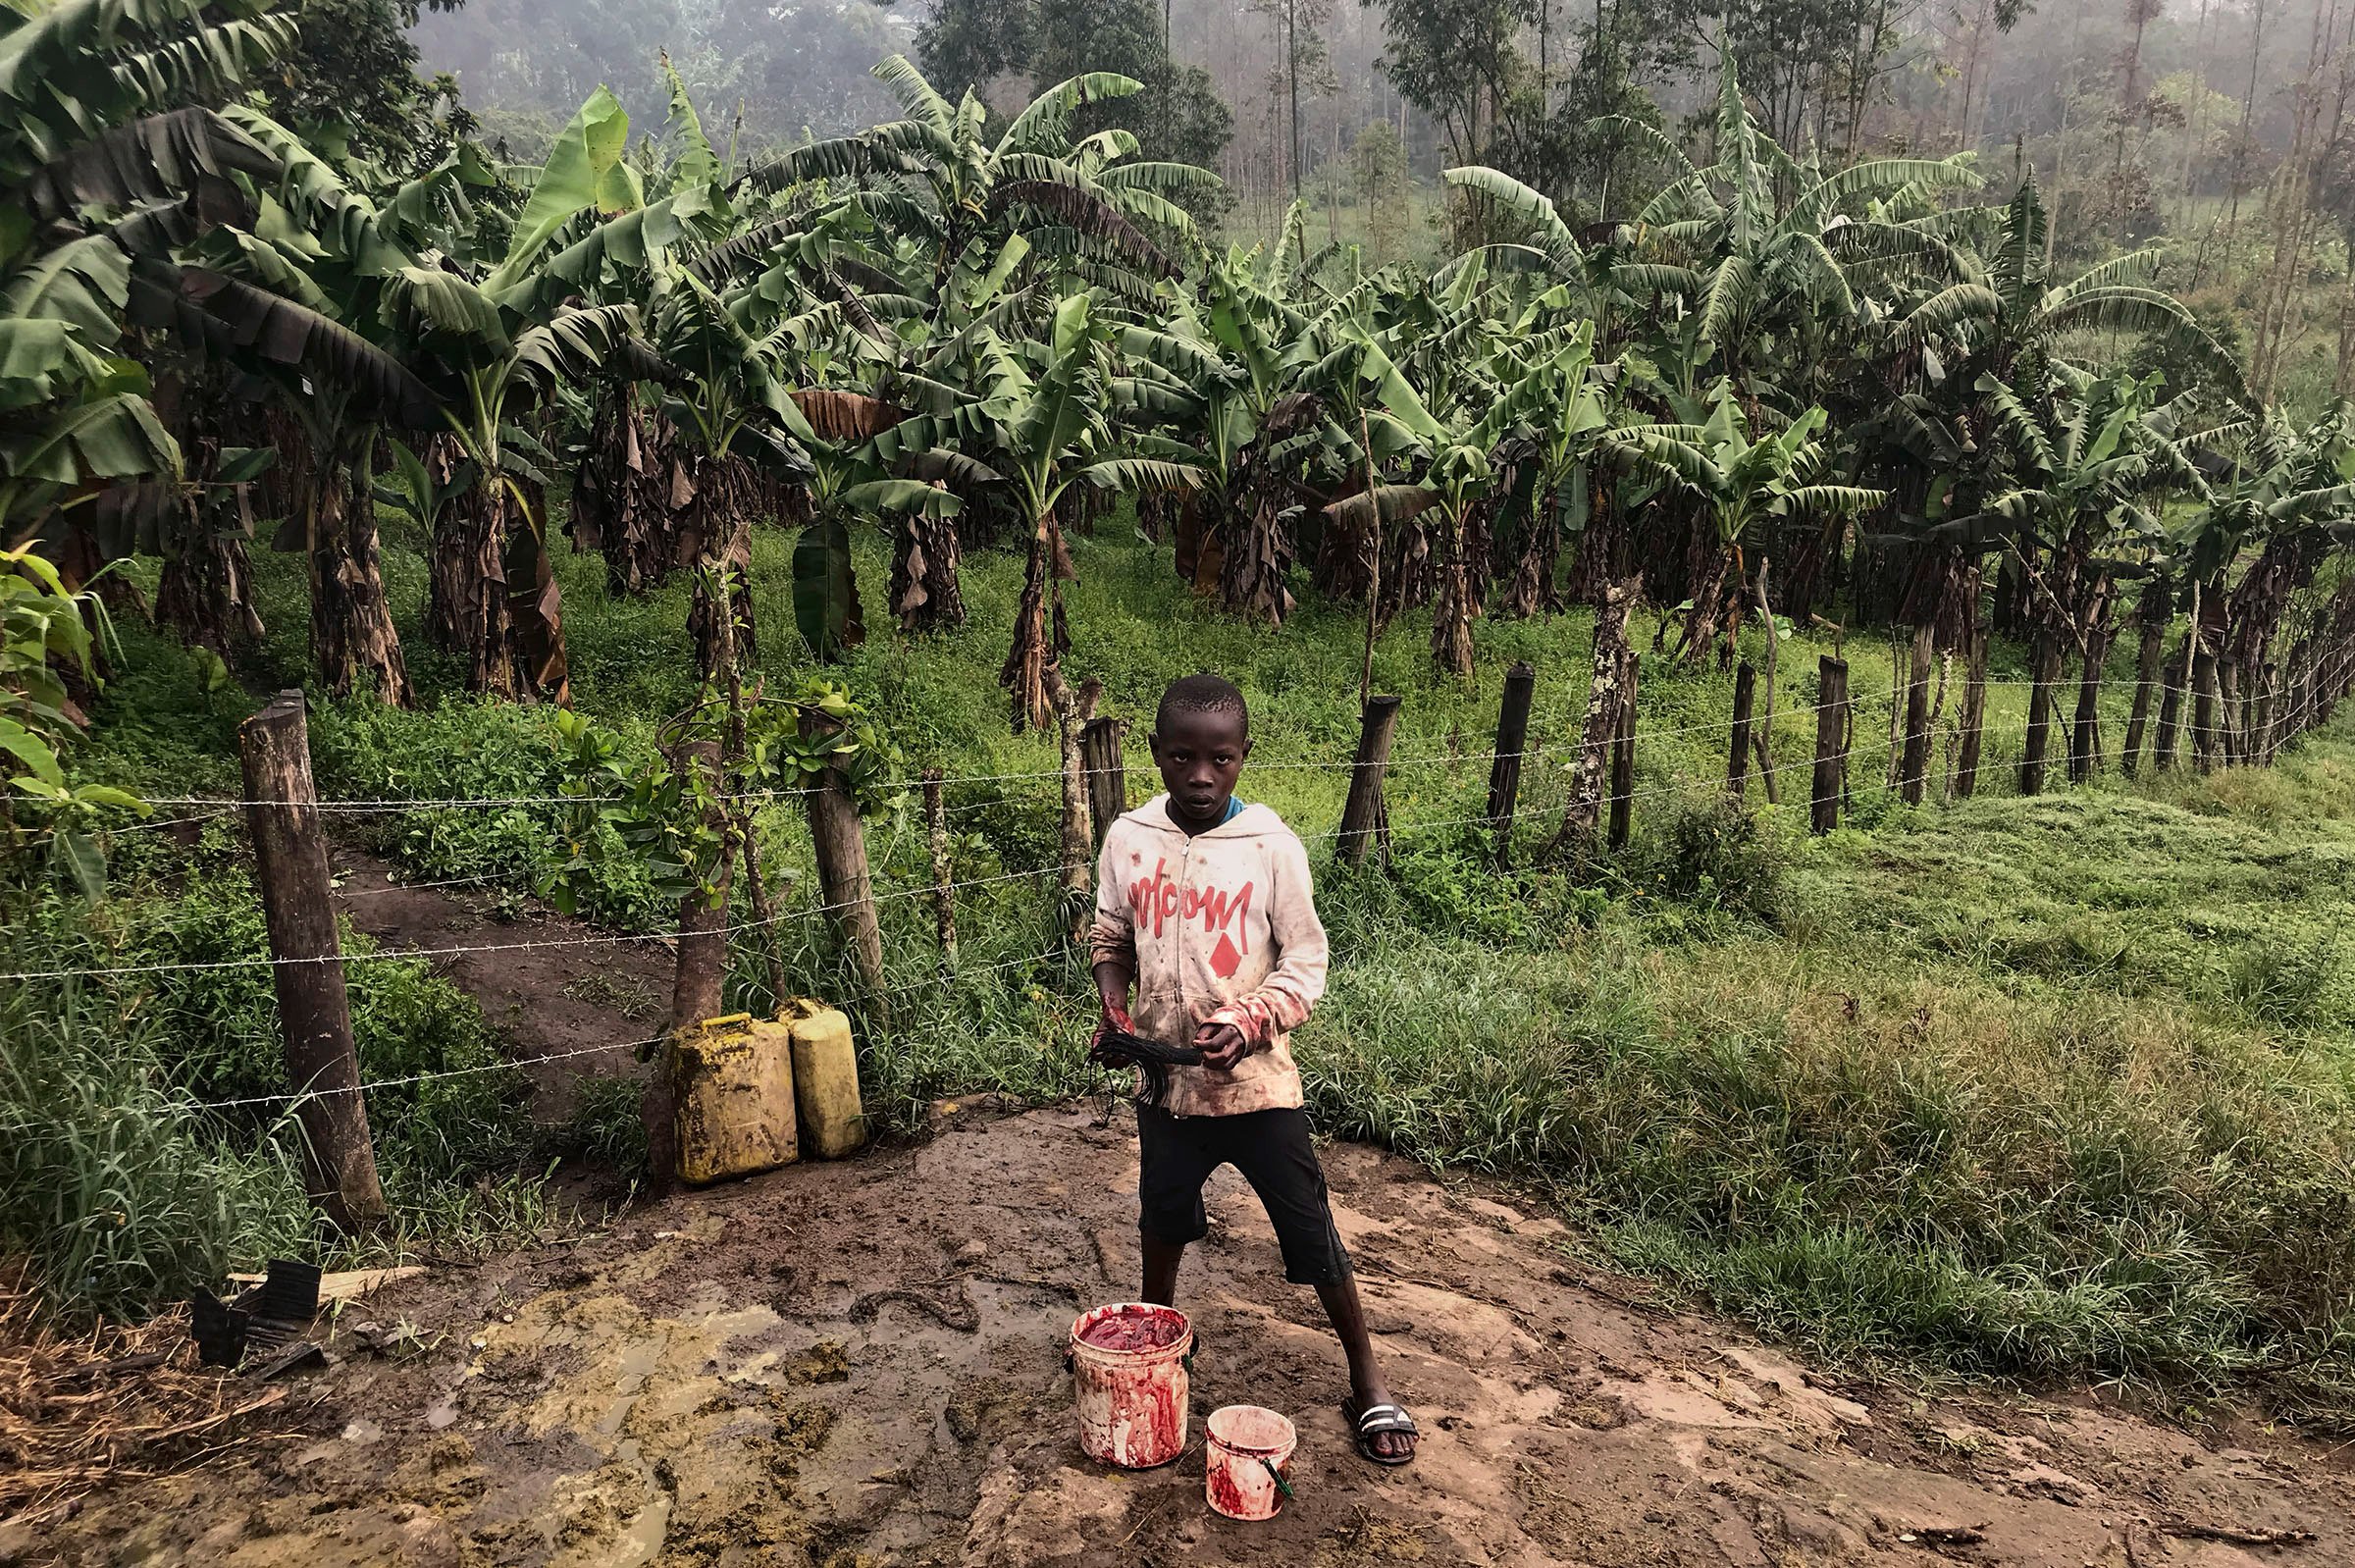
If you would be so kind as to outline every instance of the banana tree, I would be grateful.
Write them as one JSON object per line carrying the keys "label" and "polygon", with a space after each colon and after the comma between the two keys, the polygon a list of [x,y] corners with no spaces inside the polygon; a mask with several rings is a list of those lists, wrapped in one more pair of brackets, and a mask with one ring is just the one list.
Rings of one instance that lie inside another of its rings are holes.
{"label": "banana tree", "polygon": [[1740,618],[1740,585],[1747,577],[1743,542],[1765,518],[1853,515],[1887,499],[1881,490],[1817,482],[1830,462],[1830,446],[1817,436],[1827,422],[1823,408],[1811,407],[1776,433],[1754,438],[1730,380],[1722,380],[1711,391],[1705,420],[1698,424],[1640,424],[1608,432],[1602,442],[1619,459],[1696,494],[1703,501],[1713,534],[1713,550],[1697,582],[1677,653],[1697,663],[1723,634],[1725,657],[1729,658]]}
{"label": "banana tree", "polygon": [[986,330],[976,336],[975,375],[983,394],[949,413],[908,420],[876,437],[875,452],[887,464],[920,451],[949,447],[987,467],[1009,489],[1029,542],[1022,594],[1018,603],[1013,641],[999,678],[1012,695],[1013,725],[1046,727],[1057,717],[1053,692],[1062,688],[1059,656],[1069,645],[1059,585],[1073,576],[1055,508],[1070,487],[1082,483],[1104,492],[1192,489],[1204,482],[1200,468],[1169,458],[1122,455],[1109,420],[1108,344],[1088,292],[1061,299],[1044,341],[1008,344]]}
{"label": "banana tree", "polygon": [[1561,517],[1566,502],[1580,531],[1588,527],[1595,494],[1595,468],[1613,421],[1606,386],[1611,369],[1594,364],[1593,323],[1584,321],[1565,341],[1543,348],[1507,386],[1482,423],[1492,446],[1517,441],[1530,466],[1522,545],[1498,607],[1505,616],[1521,616],[1561,607],[1553,577],[1562,546]]}
{"label": "banana tree", "polygon": [[466,658],[471,689],[508,698],[568,700],[568,676],[557,590],[529,456],[534,444],[514,420],[564,387],[615,366],[654,373],[641,343],[637,304],[581,299],[599,288],[609,265],[630,267],[687,236],[704,196],[683,192],[644,205],[641,177],[625,159],[629,118],[611,94],[601,87],[568,124],[537,176],[504,258],[478,281],[435,267],[406,266],[390,281],[384,314],[404,340],[410,362],[437,367],[448,433],[430,461],[440,478],[469,477],[435,520],[428,626],[435,639]]}
{"label": "banana tree", "polygon": [[270,155],[202,103],[231,95],[295,41],[293,21],[249,4],[220,7],[180,0],[127,8],[117,0],[63,0],[47,7],[0,9],[0,546],[44,534],[59,549],[96,490],[112,482],[178,470],[180,450],[148,403],[148,372],[120,349],[134,265],[142,258],[160,260],[208,223],[250,216],[235,182],[237,176],[266,180],[278,171]]}

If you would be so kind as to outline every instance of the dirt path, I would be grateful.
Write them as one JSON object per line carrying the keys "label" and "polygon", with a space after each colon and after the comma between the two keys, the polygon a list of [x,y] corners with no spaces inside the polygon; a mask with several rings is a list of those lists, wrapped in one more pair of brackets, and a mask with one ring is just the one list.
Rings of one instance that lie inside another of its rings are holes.
{"label": "dirt path", "polygon": [[[1352,1457],[1336,1410],[1344,1376],[1310,1292],[1286,1285],[1267,1223],[1230,1171],[1213,1181],[1214,1234],[1189,1261],[1182,1294],[1202,1333],[1193,1415],[1238,1400],[1282,1408],[1302,1430],[1295,1501],[1275,1523],[1240,1527],[1206,1514],[1198,1446],[1167,1471],[1123,1475],[1086,1463],[1077,1451],[1061,1342],[1076,1310],[1133,1289],[1133,1135],[1078,1107],[1003,1117],[969,1107],[941,1114],[936,1137],[831,1166],[807,1166],[634,1211],[616,1233],[396,1285],[344,1316],[336,1364],[297,1389],[300,1433],[193,1474],[96,1497],[51,1543],[69,1564],[415,1565],[1029,1565],[1466,1563],[1511,1565],[2100,1564],[2104,1568],[2346,1563],[2355,1549],[2355,1493],[2345,1467],[2319,1447],[2249,1432],[2205,1440],[2115,1411],[2094,1398],[1920,1400],[1896,1389],[1830,1384],[1723,1325],[1645,1310],[1637,1286],[1572,1265],[1559,1228],[1480,1187],[1443,1187],[1404,1161],[1354,1145],[1329,1151],[1337,1221],[1357,1259],[1379,1342],[1429,1436],[1416,1468],[1379,1473]],[[2189,1526],[2314,1531],[2319,1541],[2276,1552],[2169,1533]],[[360,1350],[355,1319],[415,1326],[426,1348],[387,1358]]]}
{"label": "dirt path", "polygon": [[[532,1116],[541,1123],[561,1122],[571,1109],[573,1080],[584,1073],[641,1072],[629,1052],[578,1054],[658,1035],[666,1025],[675,959],[666,944],[652,939],[453,955],[434,961],[438,971],[474,996],[533,1084]],[[411,887],[393,880],[394,863],[346,845],[332,852],[340,906],[354,927],[392,948],[438,948],[519,943],[606,934],[532,904],[510,918],[510,896],[481,887]]]}

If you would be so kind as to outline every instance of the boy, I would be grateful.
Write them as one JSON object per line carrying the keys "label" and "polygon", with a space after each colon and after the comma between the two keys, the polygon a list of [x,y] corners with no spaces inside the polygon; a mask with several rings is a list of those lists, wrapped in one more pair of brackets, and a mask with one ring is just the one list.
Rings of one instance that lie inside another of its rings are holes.
{"label": "boy", "polygon": [[[1208,1230],[1201,1187],[1217,1166],[1233,1163],[1261,1199],[1280,1240],[1287,1281],[1315,1286],[1347,1356],[1352,1391],[1341,1410],[1363,1457],[1384,1465],[1406,1465],[1414,1456],[1418,1428],[1389,1393],[1377,1368],[1348,1258],[1334,1226],[1286,1036],[1324,992],[1328,955],[1326,935],[1316,913],[1304,848],[1274,810],[1234,800],[1233,791],[1250,747],[1246,706],[1238,688],[1213,674],[1177,680],[1160,700],[1150,745],[1167,793],[1113,823],[1100,854],[1092,954],[1106,1026],[1203,1050],[1201,1067],[1172,1067],[1166,1106],[1138,1106],[1143,1299],[1172,1306],[1183,1249]],[[1134,1019],[1128,1012],[1130,984],[1137,985]]]}

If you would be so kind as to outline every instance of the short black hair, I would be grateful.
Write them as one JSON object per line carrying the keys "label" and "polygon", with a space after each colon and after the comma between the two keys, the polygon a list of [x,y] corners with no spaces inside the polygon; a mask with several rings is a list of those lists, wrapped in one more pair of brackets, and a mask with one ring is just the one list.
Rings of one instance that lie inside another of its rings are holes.
{"label": "short black hair", "polygon": [[1246,702],[1240,690],[1230,681],[1216,674],[1204,672],[1179,678],[1166,689],[1157,707],[1155,722],[1156,732],[1165,729],[1174,715],[1180,713],[1232,713],[1248,734],[1249,715]]}

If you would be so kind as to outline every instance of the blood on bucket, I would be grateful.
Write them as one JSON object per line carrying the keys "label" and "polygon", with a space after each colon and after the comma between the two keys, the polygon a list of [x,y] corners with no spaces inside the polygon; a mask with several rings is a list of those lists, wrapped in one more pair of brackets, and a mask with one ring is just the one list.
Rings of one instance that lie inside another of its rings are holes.
{"label": "blood on bucket", "polygon": [[1123,1303],[1100,1307],[1080,1316],[1072,1327],[1069,1354],[1083,1450],[1093,1459],[1128,1468],[1149,1468],[1175,1461],[1184,1448],[1190,1384],[1185,1363],[1193,1341],[1186,1316],[1172,1308],[1142,1303]]}
{"label": "blood on bucket", "polygon": [[1294,1426],[1284,1415],[1261,1407],[1238,1405],[1219,1408],[1207,1421],[1205,1491],[1211,1509],[1236,1520],[1255,1521],[1274,1517],[1289,1493],[1288,1467],[1298,1439]]}

